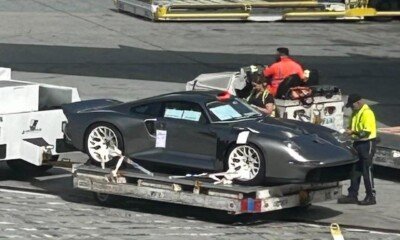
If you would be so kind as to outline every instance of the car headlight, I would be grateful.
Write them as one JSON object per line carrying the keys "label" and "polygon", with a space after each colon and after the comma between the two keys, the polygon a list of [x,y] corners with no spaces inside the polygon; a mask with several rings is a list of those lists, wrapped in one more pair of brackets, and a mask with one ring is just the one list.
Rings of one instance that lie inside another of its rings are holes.
{"label": "car headlight", "polygon": [[286,150],[289,155],[291,156],[294,161],[289,161],[289,164],[294,165],[312,166],[316,166],[321,165],[324,163],[320,161],[310,160],[307,159],[300,154],[300,147],[294,142],[289,140],[284,142],[286,146]]}
{"label": "car headlight", "polygon": [[299,152],[300,152],[300,148],[295,142],[288,140],[289,141],[284,141],[284,142],[286,146],[286,150],[289,155],[295,160],[299,162],[308,162],[308,160],[303,157]]}
{"label": "car headlight", "polygon": [[283,142],[285,143],[285,144],[288,148],[293,150],[297,152],[300,151],[300,148],[294,141],[288,140]]}

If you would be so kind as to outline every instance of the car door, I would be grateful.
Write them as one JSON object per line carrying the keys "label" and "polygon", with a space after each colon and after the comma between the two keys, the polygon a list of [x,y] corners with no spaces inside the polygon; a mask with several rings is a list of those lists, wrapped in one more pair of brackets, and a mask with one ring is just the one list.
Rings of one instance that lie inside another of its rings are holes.
{"label": "car door", "polygon": [[200,105],[194,102],[178,101],[164,102],[164,109],[159,124],[159,126],[165,129],[166,133],[165,155],[167,159],[164,159],[170,164],[193,168],[202,169],[215,170],[217,147],[217,133],[212,129],[208,119]]}
{"label": "car door", "polygon": [[163,149],[155,148],[156,140],[156,130],[157,118],[161,116],[161,111],[163,110],[163,106],[161,102],[153,102],[132,106],[130,109],[131,123],[129,128],[125,129],[125,135],[129,136],[125,139],[125,148],[128,156],[132,158],[141,160],[152,161],[157,160],[163,153]]}

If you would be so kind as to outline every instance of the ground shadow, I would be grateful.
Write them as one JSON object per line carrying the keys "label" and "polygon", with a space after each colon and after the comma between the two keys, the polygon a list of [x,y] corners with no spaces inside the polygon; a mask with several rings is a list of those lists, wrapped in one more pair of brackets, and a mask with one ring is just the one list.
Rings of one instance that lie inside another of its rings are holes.
{"label": "ground shadow", "polygon": [[[16,71],[61,74],[70,75],[130,79],[134,85],[136,79],[170,82],[183,83],[193,79],[200,74],[209,72],[236,71],[243,66],[258,63],[270,64],[275,58],[271,55],[217,53],[203,52],[192,52],[160,50],[150,50],[121,45],[117,48],[80,47],[0,43],[0,66],[9,67]],[[400,58],[380,58],[361,55],[335,56],[303,56],[296,58],[307,67],[319,70],[321,77],[321,83],[340,86],[344,93],[356,92],[369,99],[379,103],[373,107],[377,114],[378,121],[390,126],[400,125],[400,104],[398,96],[398,91],[400,83],[395,76],[400,76]],[[352,46],[360,43],[349,41],[337,41],[332,45],[343,46]],[[320,52],[330,51],[322,46]],[[373,47],[379,47],[376,43]],[[261,45],[253,47],[264,47]]]}

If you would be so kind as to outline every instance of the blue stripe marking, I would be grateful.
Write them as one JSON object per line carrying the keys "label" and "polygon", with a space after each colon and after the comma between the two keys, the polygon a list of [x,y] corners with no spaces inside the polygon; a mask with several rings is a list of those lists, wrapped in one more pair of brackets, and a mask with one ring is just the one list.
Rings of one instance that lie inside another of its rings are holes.
{"label": "blue stripe marking", "polygon": [[246,199],[248,200],[248,203],[247,210],[252,212],[253,210],[254,212],[254,199],[250,198]]}

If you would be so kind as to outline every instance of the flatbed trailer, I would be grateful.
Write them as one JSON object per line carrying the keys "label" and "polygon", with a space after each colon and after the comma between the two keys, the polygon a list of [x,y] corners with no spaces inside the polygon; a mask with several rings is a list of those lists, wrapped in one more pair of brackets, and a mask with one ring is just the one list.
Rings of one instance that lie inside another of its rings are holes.
{"label": "flatbed trailer", "polygon": [[395,169],[400,169],[400,125],[399,127],[381,128],[378,134],[380,139],[377,145],[376,152],[373,161],[375,165],[387,167]]}
{"label": "flatbed trailer", "polygon": [[255,213],[260,213],[295,207],[307,206],[313,203],[326,201],[336,199],[340,197],[342,193],[342,186],[340,182],[336,182],[316,184],[290,184],[275,186],[250,186],[214,184],[210,179],[201,178],[170,179],[167,174],[155,173],[153,177],[140,172],[134,169],[120,170],[120,176],[110,181],[109,174],[111,170],[89,165],[75,164],[72,169],[73,175],[73,183],[74,187],[83,190],[93,192],[98,201],[105,204],[108,200],[108,196],[116,195],[163,202],[227,211],[232,214]]}
{"label": "flatbed trailer", "polygon": [[400,16],[400,4],[398,0],[312,0],[113,0],[118,11],[129,12],[135,15],[146,18],[153,21],[215,21],[219,20],[224,21],[277,21],[300,20],[362,20],[366,18],[384,18],[386,19]]}

